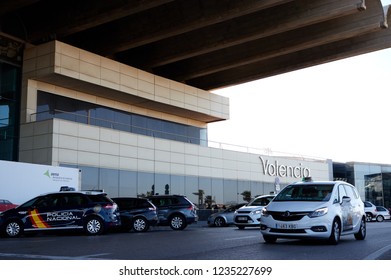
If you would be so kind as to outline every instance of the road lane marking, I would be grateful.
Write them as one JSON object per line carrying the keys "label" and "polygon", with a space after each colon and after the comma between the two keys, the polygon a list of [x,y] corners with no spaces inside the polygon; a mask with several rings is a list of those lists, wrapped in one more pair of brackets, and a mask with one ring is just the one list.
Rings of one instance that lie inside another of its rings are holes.
{"label": "road lane marking", "polygon": [[96,258],[99,256],[110,255],[110,253],[104,253],[91,255],[81,256],[70,257],[68,256],[53,256],[45,255],[25,254],[18,254],[4,253],[0,253],[0,260],[2,258],[1,257],[16,258],[38,259],[51,260],[87,260],[102,259],[100,258]]}
{"label": "road lane marking", "polygon": [[233,238],[223,239],[226,241],[238,240],[245,239],[256,238],[260,236],[247,236],[245,237],[241,237]]}
{"label": "road lane marking", "polygon": [[372,253],[365,258],[363,259],[366,260],[375,260],[382,255],[388,251],[391,250],[391,245],[388,245],[378,250],[373,253]]}

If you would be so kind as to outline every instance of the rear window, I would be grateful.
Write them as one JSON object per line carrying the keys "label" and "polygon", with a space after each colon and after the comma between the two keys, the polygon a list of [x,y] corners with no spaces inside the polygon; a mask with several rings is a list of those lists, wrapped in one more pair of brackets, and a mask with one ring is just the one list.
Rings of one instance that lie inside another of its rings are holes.
{"label": "rear window", "polygon": [[110,199],[105,195],[98,194],[100,195],[86,195],[92,202],[101,203],[112,203],[112,200]]}
{"label": "rear window", "polygon": [[112,198],[113,201],[118,205],[121,210],[125,210],[137,208],[148,208],[152,207],[151,203],[147,200],[146,199],[126,198]]}
{"label": "rear window", "polygon": [[137,204],[138,207],[143,208],[147,208],[152,207],[152,204],[147,200],[139,200]]}
{"label": "rear window", "polygon": [[286,187],[275,197],[274,201],[327,201],[330,199],[334,184],[307,184],[303,185],[290,185]]}
{"label": "rear window", "polygon": [[181,197],[153,197],[155,198],[151,198],[153,204],[159,207],[166,206],[174,205],[189,204],[189,202],[185,199],[178,199]]}

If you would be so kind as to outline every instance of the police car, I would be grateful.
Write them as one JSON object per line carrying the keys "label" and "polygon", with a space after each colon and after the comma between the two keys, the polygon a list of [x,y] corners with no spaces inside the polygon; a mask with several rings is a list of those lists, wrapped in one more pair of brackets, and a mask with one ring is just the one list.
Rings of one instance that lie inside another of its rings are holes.
{"label": "police car", "polygon": [[0,214],[0,230],[1,234],[7,237],[18,237],[25,232],[61,230],[82,230],[89,235],[96,235],[104,233],[108,229],[120,226],[121,224],[120,216],[117,204],[107,197],[105,193],[85,191],[86,192],[68,191],[59,191],[61,192],[50,193],[38,196],[28,201],[13,209],[8,210]]}

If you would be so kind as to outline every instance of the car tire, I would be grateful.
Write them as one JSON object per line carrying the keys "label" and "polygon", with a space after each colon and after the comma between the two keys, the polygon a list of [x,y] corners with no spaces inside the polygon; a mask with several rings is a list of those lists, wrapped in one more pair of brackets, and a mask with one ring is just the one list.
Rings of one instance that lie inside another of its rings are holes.
{"label": "car tire", "polygon": [[214,225],[217,227],[223,227],[227,226],[226,221],[225,222],[224,218],[220,217],[217,217],[214,221]]}
{"label": "car tire", "polygon": [[132,227],[135,232],[144,232],[148,230],[149,229],[149,225],[148,220],[143,217],[137,217],[133,220]]}
{"label": "car tire", "polygon": [[361,221],[360,228],[358,232],[359,233],[354,234],[354,235],[357,241],[358,240],[364,240],[366,236],[366,219],[363,218]]}
{"label": "car tire", "polygon": [[187,223],[183,215],[178,214],[174,214],[169,220],[169,223],[170,227],[174,230],[182,230],[186,228],[187,224]]}
{"label": "car tire", "polygon": [[366,213],[366,221],[368,222],[372,221],[373,217],[374,216],[370,213]]}
{"label": "car tire", "polygon": [[383,222],[384,221],[384,217],[382,215],[378,215],[376,218],[376,221],[379,222]]}
{"label": "car tire", "polygon": [[103,233],[104,231],[104,225],[102,219],[96,216],[92,216],[88,218],[87,219],[84,226],[84,230],[87,235],[99,235]]}
{"label": "car tire", "polygon": [[264,238],[265,243],[273,244],[276,243],[277,239],[277,237],[267,235],[263,235],[263,240]]}
{"label": "car tire", "polygon": [[17,220],[12,220],[7,222],[6,222],[4,226],[4,233],[3,231],[4,236],[12,238],[20,237],[23,233],[23,231],[24,231],[22,222]]}
{"label": "car tire", "polygon": [[329,243],[333,245],[337,245],[340,239],[341,235],[341,224],[339,220],[335,218],[332,224],[332,228],[331,233],[329,239]]}

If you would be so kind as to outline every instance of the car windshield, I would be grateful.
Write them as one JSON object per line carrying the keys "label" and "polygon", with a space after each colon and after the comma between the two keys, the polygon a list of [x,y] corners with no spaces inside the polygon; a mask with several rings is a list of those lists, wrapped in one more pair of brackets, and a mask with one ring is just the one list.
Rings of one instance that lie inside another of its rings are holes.
{"label": "car windshield", "polygon": [[269,204],[269,202],[274,198],[272,197],[257,197],[259,198],[255,198],[254,200],[247,204],[247,206],[265,206]]}
{"label": "car windshield", "polygon": [[334,184],[306,184],[300,185],[290,185],[284,188],[276,197],[273,201],[327,201],[330,199]]}

